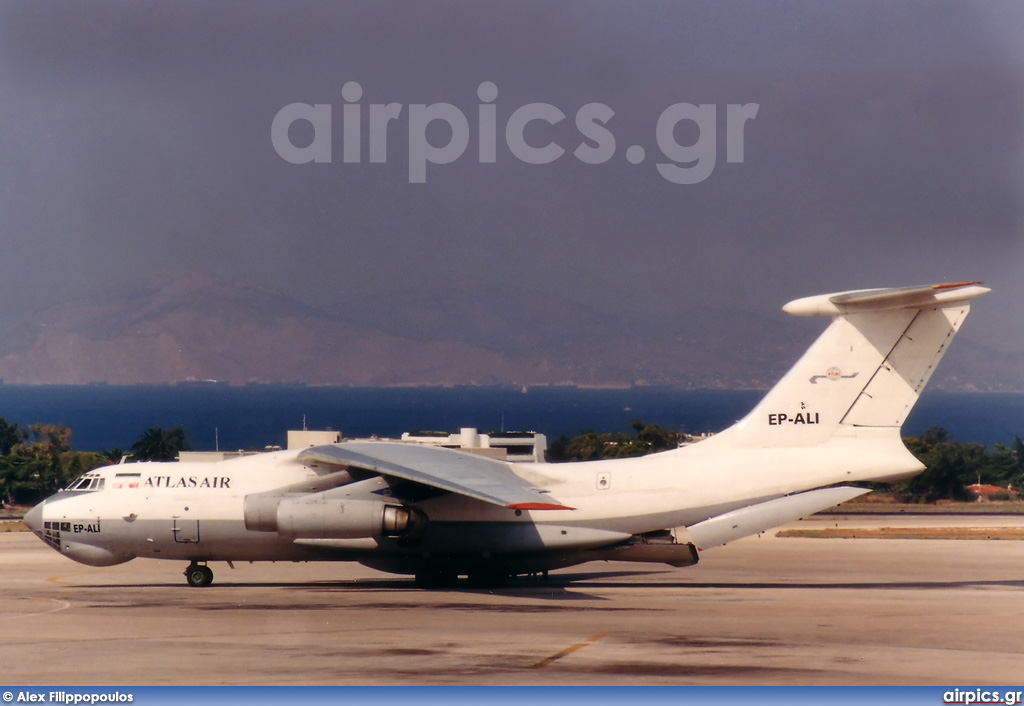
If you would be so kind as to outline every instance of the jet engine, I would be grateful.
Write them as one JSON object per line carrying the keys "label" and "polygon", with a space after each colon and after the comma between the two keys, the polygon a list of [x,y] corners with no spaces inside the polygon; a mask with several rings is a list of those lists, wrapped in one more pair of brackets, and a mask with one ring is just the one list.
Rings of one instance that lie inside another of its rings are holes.
{"label": "jet engine", "polygon": [[244,515],[246,528],[255,531],[275,531],[284,538],[335,538],[342,539],[376,537],[397,537],[413,535],[420,531],[427,521],[426,515],[419,508],[373,500],[324,497],[320,494],[295,496],[269,496],[259,494],[245,497]]}

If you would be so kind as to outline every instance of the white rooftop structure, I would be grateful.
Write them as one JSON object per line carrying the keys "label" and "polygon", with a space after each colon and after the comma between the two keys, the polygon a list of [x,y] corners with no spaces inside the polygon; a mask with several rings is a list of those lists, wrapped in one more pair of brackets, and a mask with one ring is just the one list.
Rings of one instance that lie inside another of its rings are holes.
{"label": "white rooftop structure", "polygon": [[323,431],[313,431],[304,429],[302,430],[289,430],[287,433],[287,449],[302,449],[317,446],[337,443],[341,441],[342,436],[340,431],[327,430]]}

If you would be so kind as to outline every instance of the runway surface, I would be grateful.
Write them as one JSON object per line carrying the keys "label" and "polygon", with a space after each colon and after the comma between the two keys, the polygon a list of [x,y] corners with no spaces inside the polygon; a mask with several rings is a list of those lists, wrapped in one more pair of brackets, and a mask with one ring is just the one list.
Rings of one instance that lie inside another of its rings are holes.
{"label": "runway surface", "polygon": [[[417,591],[410,580],[347,564],[213,564],[216,584],[199,590],[184,585],[184,563],[141,560],[110,568],[88,568],[64,559],[29,533],[0,534],[0,652],[7,683],[29,685],[251,684],[876,684],[1021,685],[1024,671],[1024,541],[751,538],[703,553],[700,565],[682,569],[652,565],[597,563],[553,573],[549,582],[521,581],[500,590]],[[798,526],[918,526],[951,525],[1021,526],[1021,517],[951,518],[836,518],[817,518]]]}

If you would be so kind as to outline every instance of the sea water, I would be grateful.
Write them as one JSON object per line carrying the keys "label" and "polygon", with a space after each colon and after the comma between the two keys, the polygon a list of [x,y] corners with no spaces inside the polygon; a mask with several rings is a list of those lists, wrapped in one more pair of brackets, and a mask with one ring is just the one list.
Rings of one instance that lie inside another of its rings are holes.
{"label": "sea water", "polygon": [[[593,430],[599,432],[628,431],[632,419],[693,433],[718,432],[746,414],[765,393],[760,391],[682,390],[643,387],[623,389],[449,387],[445,388],[345,388],[261,385],[236,387],[203,384],[167,386],[0,386],[0,417],[25,426],[36,423],[63,424],[73,430],[72,446],[79,450],[128,449],[148,427],[184,426],[191,446],[197,450],[236,450],[285,444],[287,429],[337,429],[346,437],[398,437],[406,430],[454,431],[462,427],[475,427],[483,431],[538,431],[551,438]],[[931,426],[945,427],[958,441],[1008,445],[1016,435],[1024,438],[1024,394],[950,393],[926,391],[904,426],[904,436],[920,434]]]}

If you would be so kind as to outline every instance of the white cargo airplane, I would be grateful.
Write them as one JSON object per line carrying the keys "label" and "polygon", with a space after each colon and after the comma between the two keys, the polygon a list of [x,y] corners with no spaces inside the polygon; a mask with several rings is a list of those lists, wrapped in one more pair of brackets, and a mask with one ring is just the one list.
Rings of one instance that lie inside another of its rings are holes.
{"label": "white cargo airplane", "polygon": [[969,310],[969,300],[990,291],[973,282],[907,288],[862,290],[798,299],[783,307],[789,314],[831,316],[831,325],[754,410],[728,430],[695,444],[641,458],[560,464],[510,463],[452,450],[394,442],[349,442],[255,455],[214,463],[136,463],[98,468],[30,510],[23,519],[33,532],[64,556],[91,566],[115,565],[139,557],[189,561],[185,574],[189,586],[210,585],[212,561],[355,561],[382,571],[413,575],[422,587],[450,585],[462,574],[478,585],[495,584],[509,577],[599,560],[658,562],[680,567],[697,563],[698,551],[759,533],[868,492],[842,483],[907,479],[924,469],[901,443],[900,427]]}

